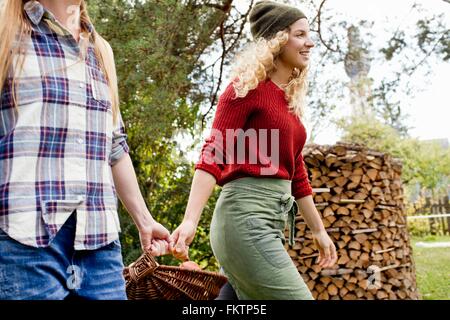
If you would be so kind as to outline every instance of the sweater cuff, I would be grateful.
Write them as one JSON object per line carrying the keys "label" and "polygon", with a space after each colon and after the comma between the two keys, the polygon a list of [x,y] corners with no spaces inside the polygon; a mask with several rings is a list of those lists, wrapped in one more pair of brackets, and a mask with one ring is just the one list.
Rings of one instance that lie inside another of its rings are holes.
{"label": "sweater cuff", "polygon": [[292,194],[296,200],[313,194],[312,188],[308,180],[304,179],[299,181],[294,181],[292,185]]}
{"label": "sweater cuff", "polygon": [[197,163],[195,166],[196,171],[198,169],[199,169],[207,172],[214,176],[216,180],[216,183],[218,183],[221,177],[221,170],[217,167],[216,166],[203,163]]}

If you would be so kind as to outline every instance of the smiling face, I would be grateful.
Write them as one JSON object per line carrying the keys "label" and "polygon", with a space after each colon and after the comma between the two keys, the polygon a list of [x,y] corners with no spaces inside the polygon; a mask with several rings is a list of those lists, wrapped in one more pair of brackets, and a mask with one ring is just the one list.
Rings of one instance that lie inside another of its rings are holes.
{"label": "smiling face", "polygon": [[314,47],[314,43],[310,40],[310,33],[309,24],[306,19],[303,18],[298,20],[289,26],[289,37],[288,41],[282,50],[278,58],[281,63],[290,68],[295,68],[302,69],[306,67],[309,63],[310,55],[310,49]]}

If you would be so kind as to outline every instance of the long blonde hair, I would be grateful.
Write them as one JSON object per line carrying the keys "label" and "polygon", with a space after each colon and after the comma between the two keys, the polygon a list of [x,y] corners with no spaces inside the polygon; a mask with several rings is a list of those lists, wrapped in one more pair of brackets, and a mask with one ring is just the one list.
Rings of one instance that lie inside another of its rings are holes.
{"label": "long blonde hair", "polygon": [[[278,32],[275,36],[270,39],[260,38],[255,41],[250,43],[237,57],[234,67],[231,73],[231,77],[235,91],[237,97],[245,97],[249,91],[255,89],[261,81],[266,80],[275,69],[275,60],[281,52],[283,46],[288,42],[289,36],[289,28]],[[306,67],[301,70],[294,69],[287,85],[283,87],[284,92],[289,104],[289,110],[298,117],[301,118],[304,112],[305,99],[308,87],[307,79],[308,67]]]}
{"label": "long blonde hair", "polygon": [[[31,34],[32,29],[30,23],[25,17],[24,4],[30,0],[3,0],[3,4],[0,8],[0,32],[1,36],[0,45],[0,92],[7,81],[9,71],[14,61],[14,56],[18,54],[22,48],[24,39]],[[103,72],[108,82],[111,98],[113,117],[115,122],[119,111],[119,101],[117,79],[113,52],[109,44],[93,29],[90,40],[94,45],[94,51]],[[13,67],[15,71],[12,77],[13,96],[15,97],[16,79],[20,73],[23,66],[24,55],[19,55],[20,59],[17,59]],[[84,0],[82,0],[80,8],[80,20],[82,25],[91,24],[91,21],[88,15],[87,8]],[[13,46],[16,41],[17,38],[17,45]]]}

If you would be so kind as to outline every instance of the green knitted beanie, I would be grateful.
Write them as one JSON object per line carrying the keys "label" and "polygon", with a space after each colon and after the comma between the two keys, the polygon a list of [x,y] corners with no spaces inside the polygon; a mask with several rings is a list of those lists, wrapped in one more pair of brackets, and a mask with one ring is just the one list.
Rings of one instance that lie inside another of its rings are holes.
{"label": "green knitted beanie", "polygon": [[260,1],[255,4],[250,13],[249,18],[251,30],[254,39],[261,37],[268,39],[274,36],[277,32],[285,29],[296,21],[302,18],[306,18],[305,14],[298,9],[294,7],[272,1]]}

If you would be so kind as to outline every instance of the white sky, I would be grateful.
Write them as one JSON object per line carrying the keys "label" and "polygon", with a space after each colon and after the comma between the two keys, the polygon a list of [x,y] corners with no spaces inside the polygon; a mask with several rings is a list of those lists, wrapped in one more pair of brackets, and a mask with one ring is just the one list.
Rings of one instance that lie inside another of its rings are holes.
{"label": "white sky", "polygon": [[[425,79],[419,75],[413,80],[429,83],[424,85],[424,90],[413,97],[403,99],[401,106],[403,112],[409,116],[406,122],[408,126],[412,127],[410,131],[411,136],[421,139],[450,138],[450,63],[439,62],[432,66],[433,73]],[[375,21],[374,31],[379,30],[381,36],[382,28],[394,31],[398,27],[402,28],[414,27],[415,22],[420,18],[416,12],[410,10],[414,2],[419,3],[431,13],[443,13],[448,17],[447,21],[450,21],[450,5],[441,0],[419,0],[415,1],[407,0],[372,0],[368,1],[346,0],[329,0],[327,4],[329,8],[347,14],[351,20],[364,19]],[[316,143],[334,143],[337,139],[333,126],[323,131],[317,136]],[[375,35],[374,43],[378,39]]]}
{"label": "white sky", "polygon": [[[416,93],[414,97],[407,97],[401,100],[402,111],[409,116],[406,124],[412,128],[410,132],[411,136],[421,139],[450,138],[450,63],[439,62],[433,65],[432,74],[425,79],[419,75],[411,80],[423,82],[423,91]],[[382,43],[399,27],[401,29],[414,28],[416,21],[421,17],[411,8],[414,2],[429,10],[427,15],[444,13],[450,22],[450,5],[441,0],[334,0],[327,0],[325,7],[338,15],[343,15],[347,21],[371,20],[375,22],[374,26],[371,30],[374,35],[373,44],[376,45],[377,41]],[[316,143],[331,144],[340,139],[332,125],[320,131],[315,140]],[[383,72],[383,67],[372,65],[371,73],[378,74]],[[333,114],[334,119],[344,115],[349,112],[343,108]],[[237,0],[236,2],[244,7],[248,6],[249,0]],[[313,50],[311,61],[312,65],[317,57],[315,57]],[[314,13],[305,11],[306,14],[310,16]],[[310,130],[309,123],[305,125]]]}

